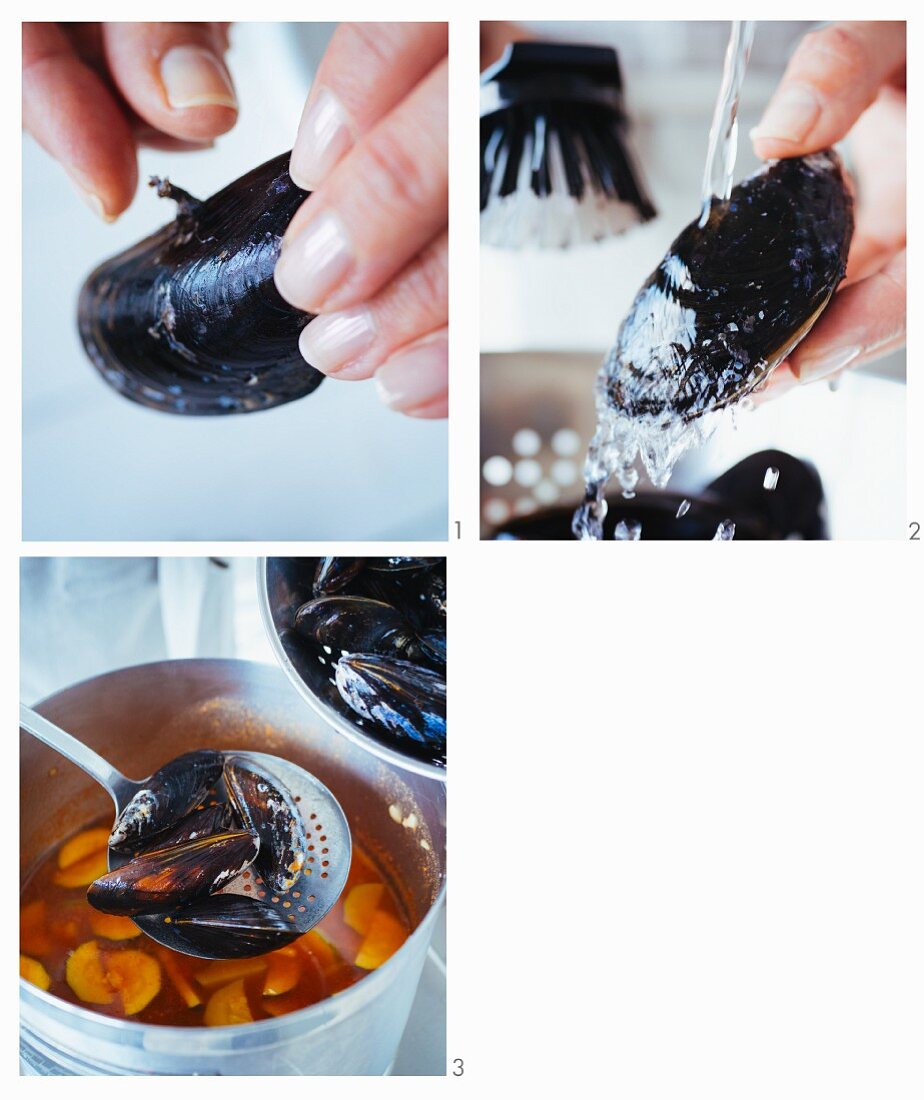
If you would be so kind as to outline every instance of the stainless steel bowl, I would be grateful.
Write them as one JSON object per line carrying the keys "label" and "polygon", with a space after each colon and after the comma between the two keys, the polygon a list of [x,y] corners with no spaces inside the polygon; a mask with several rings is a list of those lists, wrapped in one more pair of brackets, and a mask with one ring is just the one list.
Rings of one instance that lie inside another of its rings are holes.
{"label": "stainless steel bowl", "polygon": [[311,586],[304,578],[312,576],[318,558],[260,558],[258,562],[258,588],[261,612],[270,643],[280,664],[299,693],[326,723],[364,749],[390,764],[442,782],[446,780],[446,768],[392,748],[368,733],[368,727],[342,699],[332,681],[330,666],[308,658],[298,647],[285,645],[285,638],[291,631],[295,613],[300,605],[311,598]]}

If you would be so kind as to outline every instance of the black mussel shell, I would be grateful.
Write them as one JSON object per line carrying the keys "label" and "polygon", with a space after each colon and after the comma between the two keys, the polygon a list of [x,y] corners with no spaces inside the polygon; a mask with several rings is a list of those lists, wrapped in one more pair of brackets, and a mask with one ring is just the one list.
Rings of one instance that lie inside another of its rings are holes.
{"label": "black mussel shell", "polygon": [[[282,947],[298,938],[300,931],[272,906],[253,898],[232,894],[222,894],[186,907],[170,915],[171,927],[171,942],[178,950],[203,958],[242,958],[258,956]],[[163,922],[164,916],[138,917],[137,922],[145,931],[152,931],[156,922]]]}
{"label": "black mussel shell", "polygon": [[445,751],[446,728],[446,686],[444,677],[434,671],[404,660],[365,654],[340,657],[335,674],[337,687],[344,701],[363,718],[376,723],[398,738],[426,744],[440,752]]}
{"label": "black mussel shell", "polygon": [[403,572],[427,569],[441,562],[443,558],[433,557],[382,557],[365,559],[366,568],[376,572]]}
{"label": "black mussel shell", "polygon": [[103,912],[128,916],[172,909],[216,892],[239,875],[254,861],[260,848],[260,841],[251,832],[232,832],[205,837],[167,848],[159,848],[142,854],[96,880],[88,887],[87,898],[93,907]]}
{"label": "black mussel shell", "polygon": [[[641,523],[641,540],[714,540],[718,525],[730,519],[735,526],[734,541],[802,539],[817,540],[828,539],[824,492],[815,467],[782,451],[768,450],[748,456],[699,492],[642,491],[628,501],[620,494],[608,495],[602,538],[612,540],[617,523]],[[571,505],[540,510],[528,516],[515,518],[493,532],[494,540],[573,540]],[[776,489],[770,492],[764,486],[765,475],[771,466],[780,473]]]}
{"label": "black mussel shell", "polygon": [[831,150],[771,163],[735,187],[726,201],[713,200],[706,225],[691,223],[680,233],[658,268],[639,291],[602,372],[601,385],[607,404],[631,417],[671,415],[687,421],[736,402],[753,391],[807,334],[843,278],[853,227],[852,202],[838,156]]}
{"label": "black mussel shell", "polygon": [[265,881],[275,893],[286,893],[299,877],[307,856],[307,842],[301,815],[291,795],[277,779],[259,773],[232,757],[225,762],[225,781],[233,807],[244,822],[260,839],[260,852],[256,865]]}
{"label": "black mussel shell", "polygon": [[339,656],[341,652],[365,652],[412,656],[417,652],[416,639],[400,613],[389,604],[363,597],[348,595],[335,595],[318,598],[303,605],[297,611],[294,622],[295,630],[304,637],[330,649]]}
{"label": "black mussel shell", "polygon": [[[769,534],[765,537],[781,539],[823,540],[828,538],[826,506],[821,480],[815,466],[779,450],[766,450],[747,457],[712,482],[705,491],[706,496],[723,501],[733,501],[735,510],[753,516]],[[778,477],[775,488],[771,491],[764,487],[768,469],[776,470]]]}
{"label": "black mussel shell", "polygon": [[435,569],[411,579],[410,586],[416,590],[420,601],[424,606],[425,612],[433,622],[445,624],[447,610],[446,587],[445,576]]}
{"label": "black mussel shell", "polygon": [[109,839],[109,846],[118,851],[130,851],[177,824],[187,813],[197,806],[222,775],[224,760],[222,753],[209,750],[201,750],[179,756],[152,775],[126,806],[117,819]]}
{"label": "black mussel shell", "polygon": [[240,823],[236,822],[232,808],[226,802],[200,810],[195,810],[180,821],[178,825],[153,838],[150,847],[160,849],[183,844],[192,840],[237,830]]}
{"label": "black mussel shell", "polygon": [[444,630],[434,629],[418,635],[417,641],[422,657],[437,668],[445,668],[446,664],[447,650],[446,634]]}
{"label": "black mussel shell", "polygon": [[438,565],[422,570],[371,572],[363,574],[358,583],[362,591],[371,598],[390,604],[419,632],[446,625],[446,583],[442,560]]}
{"label": "black mussel shell", "polygon": [[344,588],[359,575],[364,565],[364,560],[360,558],[332,557],[324,557],[319,560],[315,573],[313,584],[313,594],[317,596],[330,595]]}
{"label": "black mussel shell", "polygon": [[291,307],[277,292],[272,276],[284,231],[307,195],[289,177],[287,152],[256,168],[201,203],[171,185],[158,181],[160,194],[178,201],[177,219],[128,250],[102,264],[86,279],[78,306],[79,331],[88,356],[106,380],[125,396],[155,410],[194,415],[217,415],[270,408],[309,394],[319,386],[324,376],[305,363],[298,350],[298,333],[313,317]]}

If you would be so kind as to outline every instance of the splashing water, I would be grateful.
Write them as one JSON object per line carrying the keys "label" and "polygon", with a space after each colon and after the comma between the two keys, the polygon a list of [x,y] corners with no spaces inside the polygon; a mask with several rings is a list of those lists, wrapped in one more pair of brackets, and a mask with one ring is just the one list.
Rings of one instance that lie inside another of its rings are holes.
{"label": "splashing water", "polygon": [[731,541],[734,539],[736,527],[734,522],[730,519],[726,519],[719,524],[712,541]]}
{"label": "splashing water", "polygon": [[779,468],[769,466],[766,471],[763,482],[763,488],[768,491],[775,491],[777,487],[780,474]]}
{"label": "splashing water", "polygon": [[641,521],[631,519],[627,521],[621,519],[614,529],[614,539],[621,541],[639,541],[641,537],[642,526]]}
{"label": "splashing water", "polygon": [[[595,387],[597,427],[584,464],[585,495],[573,518],[572,531],[580,539],[601,539],[607,508],[605,496],[606,485],[615,474],[625,498],[633,498],[639,475],[635,460],[641,460],[655,488],[665,488],[680,457],[689,449],[707,442],[725,415],[734,417],[734,404],[720,411],[697,410],[700,415],[682,416],[673,406],[672,377],[697,340],[695,311],[684,307],[678,297],[665,297],[654,285],[640,293],[619,330],[616,343],[599,371]],[[737,108],[753,37],[753,21],[734,21],[725,58],[722,82],[712,122],[705,172],[702,226],[708,219],[712,196],[729,197],[737,149]],[[648,362],[655,380],[648,395],[660,412],[631,414],[621,407],[609,391],[621,363]],[[676,255],[669,255],[663,263],[665,275],[677,290],[693,288],[688,268]],[[731,372],[717,381],[718,393],[735,382]],[[666,331],[678,335],[668,344],[659,335]],[[664,392],[656,392],[659,380]]]}

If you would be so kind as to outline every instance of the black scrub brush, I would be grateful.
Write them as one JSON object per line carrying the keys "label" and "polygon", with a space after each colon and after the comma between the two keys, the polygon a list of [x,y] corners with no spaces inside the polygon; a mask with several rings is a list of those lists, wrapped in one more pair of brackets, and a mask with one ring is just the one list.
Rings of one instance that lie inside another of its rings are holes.
{"label": "black scrub brush", "polygon": [[627,120],[623,105],[621,74],[615,50],[607,48],[530,41],[510,44],[499,61],[481,75],[481,242],[511,249],[525,246],[562,247],[615,235],[656,215],[626,147]]}

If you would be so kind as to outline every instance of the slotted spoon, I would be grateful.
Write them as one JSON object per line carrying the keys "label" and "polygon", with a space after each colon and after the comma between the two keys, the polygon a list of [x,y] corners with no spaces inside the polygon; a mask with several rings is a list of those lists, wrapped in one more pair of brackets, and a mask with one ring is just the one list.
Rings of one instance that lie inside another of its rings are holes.
{"label": "slotted spoon", "polygon": [[[272,778],[289,791],[298,807],[309,845],[305,866],[290,890],[280,896],[263,890],[259,901],[274,907],[292,929],[293,935],[309,932],[332,908],[346,883],[351,857],[351,836],[348,823],[336,798],[315,776],[288,761],[272,755],[235,750],[227,754]],[[20,704],[20,728],[57,751],[94,778],[112,796],[117,817],[136,794],[145,788],[148,779],[137,781],[128,778],[83,743],[30,708]],[[132,917],[144,932],[163,946],[201,958],[238,958],[242,952],[233,949],[230,931],[227,950],[206,951],[198,946],[191,946],[180,929],[165,913]],[[245,881],[242,874],[213,896],[234,895],[253,898],[253,881]],[[109,848],[107,861],[111,871],[124,865],[132,857]]]}

